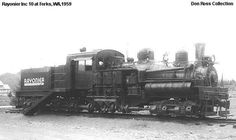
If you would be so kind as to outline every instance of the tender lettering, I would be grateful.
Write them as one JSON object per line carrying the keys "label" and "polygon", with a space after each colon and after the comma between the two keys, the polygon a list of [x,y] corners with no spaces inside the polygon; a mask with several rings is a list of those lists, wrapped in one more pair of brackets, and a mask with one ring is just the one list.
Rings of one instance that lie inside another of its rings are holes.
{"label": "tender lettering", "polygon": [[41,78],[25,78],[24,81],[24,86],[40,86],[44,85],[44,77],[39,77]]}

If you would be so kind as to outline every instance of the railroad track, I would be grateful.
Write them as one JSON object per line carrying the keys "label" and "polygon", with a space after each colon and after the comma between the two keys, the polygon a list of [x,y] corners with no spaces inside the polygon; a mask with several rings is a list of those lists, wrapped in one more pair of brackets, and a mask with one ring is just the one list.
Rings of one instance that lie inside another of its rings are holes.
{"label": "railroad track", "polygon": [[[78,114],[74,114],[77,115],[89,117],[97,117],[110,118],[131,119],[140,120],[157,121],[168,122],[173,121],[171,122],[189,123],[203,123],[207,124],[211,123],[220,124],[235,124],[236,126],[236,119],[231,119],[233,118],[228,119],[220,118],[201,118],[185,117],[181,116],[181,117],[161,116],[146,115],[140,114],[112,114],[106,113],[108,114],[96,113],[92,113],[82,112]],[[73,113],[70,115],[74,115]],[[66,115],[68,115],[67,113]]]}
{"label": "railroad track", "polygon": [[[133,119],[138,120],[157,121],[168,122],[173,121],[171,122],[190,123],[203,123],[207,124],[211,123],[218,124],[232,124],[236,125],[236,119],[232,118],[204,118],[188,117],[180,116],[176,117],[166,116],[155,116],[145,113],[147,114],[140,114],[136,112],[134,113],[125,114],[119,113],[101,113],[77,112],[73,112],[59,111],[55,112],[49,111],[45,111],[40,113],[50,114],[54,114],[70,116],[81,116],[95,118],[101,117],[102,118],[106,118],[113,119],[111,118],[120,119]],[[7,113],[22,113],[23,109],[21,108],[17,109],[11,109],[4,111]]]}
{"label": "railroad track", "polygon": [[5,113],[20,113],[24,110],[21,108],[13,108],[15,109],[10,109],[5,111]]}
{"label": "railroad track", "polygon": [[206,121],[216,123],[221,123],[234,124],[236,125],[236,119],[224,119],[210,118],[205,118]]}

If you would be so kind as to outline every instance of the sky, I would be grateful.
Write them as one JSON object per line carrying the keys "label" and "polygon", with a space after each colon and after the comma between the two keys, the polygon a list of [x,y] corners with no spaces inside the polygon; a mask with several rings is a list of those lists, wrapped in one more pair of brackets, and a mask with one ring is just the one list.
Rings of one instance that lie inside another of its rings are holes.
{"label": "sky", "polygon": [[[6,7],[0,6],[0,65],[0,74],[8,72],[13,73],[19,72],[21,69],[65,64],[67,54],[75,53],[79,52],[79,48],[86,47],[88,51],[96,49],[114,49],[119,51],[130,57],[136,58],[137,52],[143,48],[152,48],[155,52],[155,60],[161,61],[163,54],[167,52],[172,62],[176,51],[184,49],[189,52],[189,59],[194,61],[195,53],[195,43],[206,43],[205,51],[207,55],[216,55],[216,66],[220,78],[223,72],[224,79],[236,79],[236,68],[235,63],[236,57],[235,53],[236,41],[236,2],[233,0],[235,6],[191,6],[191,0],[170,0],[166,1],[148,0],[65,0],[72,2],[72,6],[68,7]],[[29,2],[26,0],[22,0],[19,2]],[[11,0],[6,1],[11,3]],[[45,0],[49,2],[52,0]]]}

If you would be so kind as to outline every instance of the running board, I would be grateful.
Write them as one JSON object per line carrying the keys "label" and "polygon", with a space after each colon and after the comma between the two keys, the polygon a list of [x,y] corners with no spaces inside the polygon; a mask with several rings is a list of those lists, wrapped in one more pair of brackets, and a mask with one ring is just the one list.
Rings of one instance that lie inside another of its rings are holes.
{"label": "running board", "polygon": [[41,107],[47,103],[48,99],[50,99],[50,96],[51,98],[53,94],[56,94],[54,92],[50,92],[49,94],[43,97],[37,101],[31,106],[27,108],[24,109],[23,112],[24,115],[32,115],[38,111]]}

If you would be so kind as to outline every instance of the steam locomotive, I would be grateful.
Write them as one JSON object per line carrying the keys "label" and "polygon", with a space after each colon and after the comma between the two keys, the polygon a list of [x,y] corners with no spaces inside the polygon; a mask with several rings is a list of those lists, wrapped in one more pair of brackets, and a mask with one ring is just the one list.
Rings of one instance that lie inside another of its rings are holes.
{"label": "steam locomotive", "polygon": [[86,111],[90,112],[111,113],[119,112],[128,113],[135,111],[147,110],[152,114],[159,115],[182,116],[195,116],[204,117],[213,115],[226,116],[229,112],[229,100],[228,89],[223,87],[218,86],[218,77],[216,69],[214,67],[214,57],[204,56],[205,47],[201,44],[196,44],[196,60],[192,65],[188,60],[188,53],[185,51],[178,51],[175,56],[175,62],[171,64],[164,56],[163,61],[158,63],[154,61],[154,52],[149,49],[143,49],[138,54],[138,61],[136,62],[129,58],[126,62],[123,54],[115,50],[98,50],[90,52],[83,51],[79,53],[71,54],[67,56],[66,64],[54,67],[47,67],[26,69],[21,71],[21,89],[16,93],[18,100],[18,106],[24,108],[23,114],[28,115],[32,115],[40,110],[49,109],[54,111],[63,110],[77,112]]}

